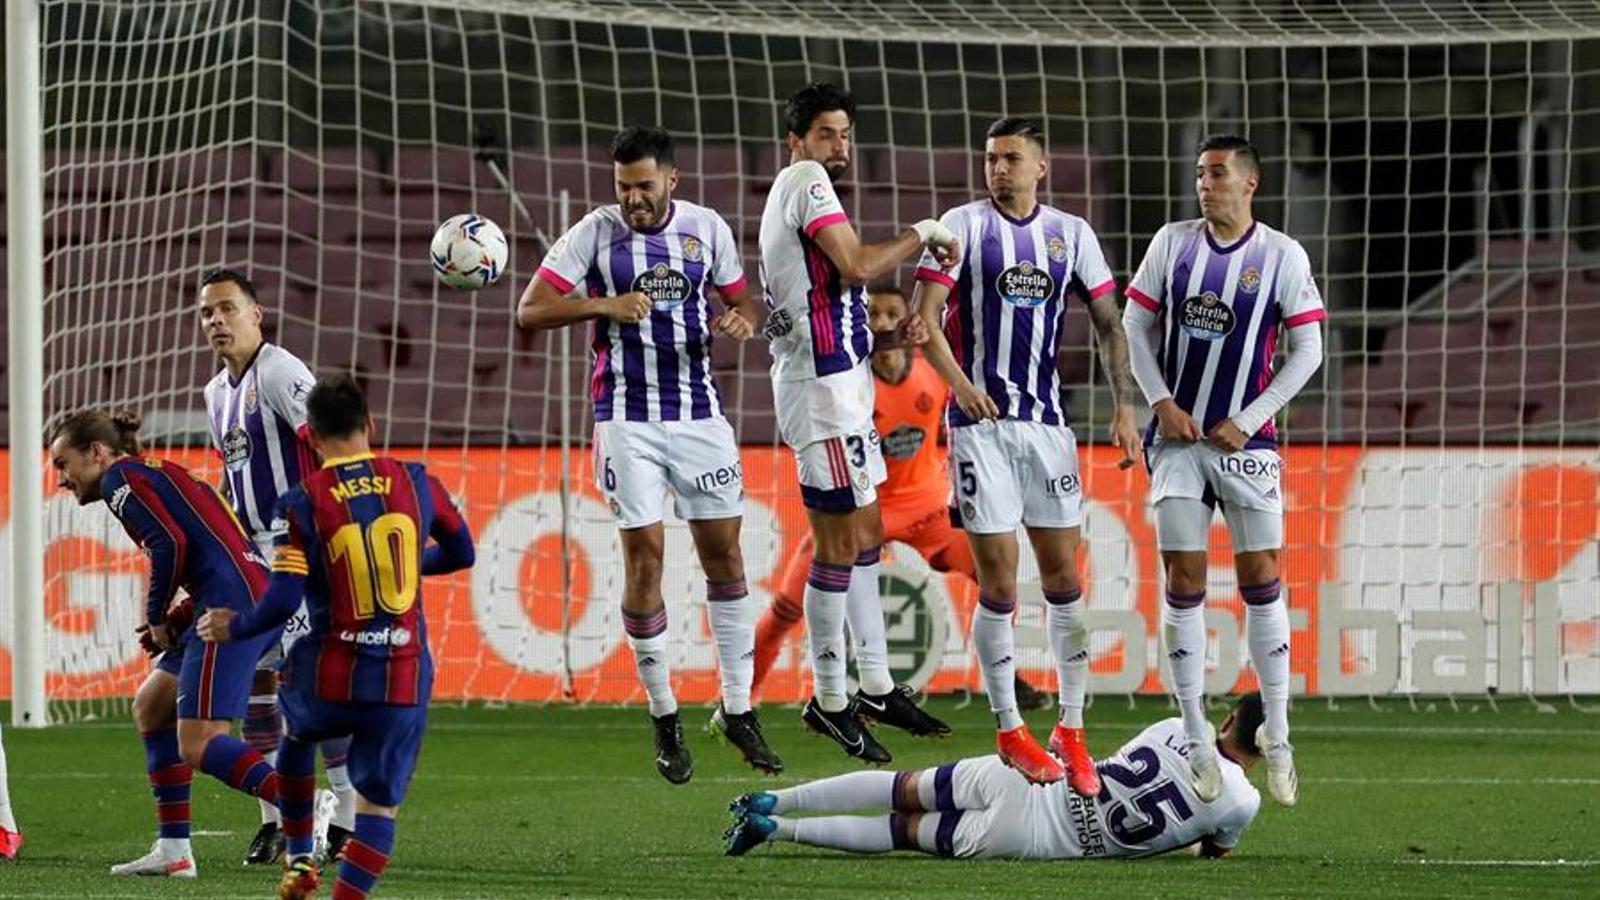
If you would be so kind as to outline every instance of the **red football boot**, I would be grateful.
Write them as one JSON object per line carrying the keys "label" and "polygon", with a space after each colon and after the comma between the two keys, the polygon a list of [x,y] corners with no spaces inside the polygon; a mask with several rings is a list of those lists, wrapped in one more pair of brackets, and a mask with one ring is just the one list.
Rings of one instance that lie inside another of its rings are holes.
{"label": "red football boot", "polygon": [[1068,782],[1073,791],[1083,797],[1095,797],[1101,791],[1101,781],[1086,747],[1083,728],[1069,728],[1059,723],[1055,727],[1048,742],[1049,750],[1066,764]]}
{"label": "red football boot", "polygon": [[1039,746],[1025,724],[1009,731],[998,731],[997,742],[999,755],[1006,764],[1020,772],[1029,781],[1036,784],[1049,784],[1060,780],[1067,775],[1062,765]]}

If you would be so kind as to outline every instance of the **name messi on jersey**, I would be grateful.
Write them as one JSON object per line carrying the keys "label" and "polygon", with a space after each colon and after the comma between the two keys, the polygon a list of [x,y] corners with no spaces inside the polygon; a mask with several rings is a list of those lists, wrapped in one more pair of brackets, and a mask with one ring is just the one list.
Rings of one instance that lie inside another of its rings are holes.
{"label": "name messi on jersey", "polygon": [[370,495],[390,495],[393,485],[393,478],[386,476],[361,476],[338,482],[328,490],[333,499],[341,501],[348,501],[356,497]]}

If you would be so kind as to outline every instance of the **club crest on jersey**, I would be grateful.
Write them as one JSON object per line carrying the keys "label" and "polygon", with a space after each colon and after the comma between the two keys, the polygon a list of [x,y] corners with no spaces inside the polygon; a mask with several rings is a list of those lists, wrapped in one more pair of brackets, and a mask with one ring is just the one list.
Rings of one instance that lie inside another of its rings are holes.
{"label": "club crest on jersey", "polygon": [[1250,265],[1238,276],[1237,283],[1238,290],[1247,294],[1254,294],[1258,291],[1261,281],[1261,274],[1258,268]]}
{"label": "club crest on jersey", "polygon": [[936,402],[932,395],[920,391],[915,402],[915,407],[918,412],[925,414],[932,411]]}
{"label": "club crest on jersey", "polygon": [[636,277],[631,286],[631,290],[645,294],[658,309],[669,309],[679,307],[688,300],[693,288],[689,280],[684,274],[673,269],[665,263],[658,263]]}
{"label": "club crest on jersey", "polygon": [[1213,292],[1208,291],[1201,295],[1184,300],[1181,306],[1180,328],[1187,336],[1200,340],[1213,341],[1224,339],[1233,330],[1236,320],[1232,309]]}
{"label": "club crest on jersey", "polygon": [[1006,303],[1023,308],[1035,308],[1045,303],[1055,292],[1055,281],[1048,271],[1035,266],[1031,260],[1023,260],[1016,265],[1001,272],[996,283],[997,291]]}
{"label": "club crest on jersey", "polygon": [[222,451],[225,467],[230,471],[236,471],[248,464],[251,453],[251,441],[247,431],[241,426],[235,425],[224,434],[222,441]]}
{"label": "club crest on jersey", "polygon": [[692,236],[684,236],[681,246],[683,259],[690,262],[699,262],[703,260],[704,254],[702,245],[698,239]]}
{"label": "club crest on jersey", "polygon": [[1057,263],[1065,263],[1068,255],[1065,243],[1060,237],[1052,237],[1047,244],[1047,251],[1049,259]]}
{"label": "club crest on jersey", "polygon": [[256,389],[253,387],[246,390],[243,399],[243,404],[244,412],[248,414],[254,414],[258,408],[258,397]]}
{"label": "club crest on jersey", "polygon": [[813,182],[808,186],[807,191],[808,196],[812,205],[818,207],[823,205],[828,201],[830,194],[828,185],[824,182],[819,180]]}

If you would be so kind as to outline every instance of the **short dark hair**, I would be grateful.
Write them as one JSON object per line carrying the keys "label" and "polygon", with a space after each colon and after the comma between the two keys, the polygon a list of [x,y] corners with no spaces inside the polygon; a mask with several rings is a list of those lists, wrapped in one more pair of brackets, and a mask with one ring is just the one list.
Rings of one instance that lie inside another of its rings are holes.
{"label": "short dark hair", "polygon": [[1255,756],[1261,756],[1263,751],[1256,740],[1256,733],[1265,720],[1264,707],[1261,695],[1257,690],[1238,697],[1232,709],[1233,720],[1230,730],[1238,744],[1245,750]]}
{"label": "short dark hair", "polygon": [[986,137],[993,138],[1008,136],[1020,136],[1034,143],[1044,153],[1046,146],[1043,132],[1038,123],[1030,119],[1019,117],[1004,117],[993,122],[986,133]]}
{"label": "short dark hair", "polygon": [[1230,151],[1248,166],[1253,173],[1259,176],[1261,172],[1260,158],[1254,146],[1244,137],[1230,133],[1220,133],[1207,136],[1199,144],[1196,155],[1215,150]]}
{"label": "short dark hair", "polygon": [[617,134],[610,145],[613,161],[620,164],[629,164],[645,158],[653,158],[659,167],[676,165],[672,137],[664,128],[630,125]]}
{"label": "short dark hair", "polygon": [[907,296],[903,289],[896,283],[887,281],[882,281],[873,283],[867,286],[866,292],[869,297],[874,294],[891,294],[899,297],[903,300],[908,300]]}
{"label": "short dark hair", "polygon": [[119,454],[140,455],[142,449],[137,433],[141,425],[140,413],[129,410],[115,412],[98,408],[89,408],[70,413],[52,429],[49,442],[53,444],[58,439],[65,438],[68,445],[81,452],[86,452],[93,443],[100,442]]}
{"label": "short dark hair", "polygon": [[253,282],[245,275],[235,270],[223,267],[216,267],[206,271],[202,276],[200,283],[201,288],[214,284],[223,283],[232,283],[238,286],[242,292],[248,296],[253,303],[259,303],[259,299]]}
{"label": "short dark hair", "polygon": [[368,405],[362,390],[350,374],[320,377],[306,399],[307,422],[311,430],[322,438],[343,438],[365,430],[368,417]]}
{"label": "short dark hair", "polygon": [[824,113],[832,111],[843,111],[852,124],[856,116],[856,105],[850,93],[831,83],[823,82],[814,82],[788,96],[785,106],[784,115],[786,131],[803,138],[817,117]]}

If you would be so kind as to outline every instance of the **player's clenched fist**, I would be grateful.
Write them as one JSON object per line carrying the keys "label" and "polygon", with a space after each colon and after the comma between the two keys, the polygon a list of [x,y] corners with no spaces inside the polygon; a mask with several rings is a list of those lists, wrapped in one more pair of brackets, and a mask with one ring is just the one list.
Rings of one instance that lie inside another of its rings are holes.
{"label": "player's clenched fist", "polygon": [[947,269],[955,265],[959,260],[959,242],[953,233],[939,221],[931,218],[919,221],[912,227],[925,247],[927,247],[941,267]]}
{"label": "player's clenched fist", "polygon": [[711,326],[716,333],[738,341],[743,341],[751,337],[754,333],[754,325],[736,310],[729,309],[715,319]]}
{"label": "player's clenched fist", "polygon": [[1000,415],[999,410],[994,400],[985,392],[979,390],[969,382],[954,386],[954,392],[958,405],[967,416],[974,420],[983,420],[998,419]]}
{"label": "player's clenched fist", "polygon": [[610,299],[604,310],[605,316],[622,323],[636,323],[648,316],[652,305],[650,300],[643,292],[634,291]]}
{"label": "player's clenched fist", "polygon": [[204,640],[210,642],[225,642],[231,640],[230,625],[235,612],[225,608],[211,608],[198,620],[195,626],[197,634]]}
{"label": "player's clenched fist", "polygon": [[1177,406],[1175,402],[1168,398],[1156,403],[1153,409],[1158,421],[1158,432],[1162,439],[1168,441],[1199,442],[1204,436],[1198,425],[1190,414]]}

